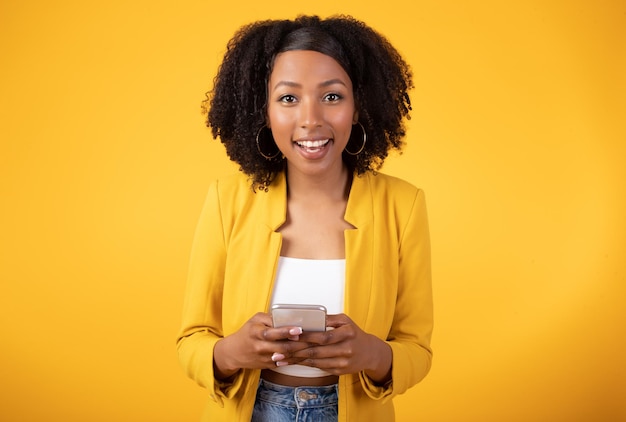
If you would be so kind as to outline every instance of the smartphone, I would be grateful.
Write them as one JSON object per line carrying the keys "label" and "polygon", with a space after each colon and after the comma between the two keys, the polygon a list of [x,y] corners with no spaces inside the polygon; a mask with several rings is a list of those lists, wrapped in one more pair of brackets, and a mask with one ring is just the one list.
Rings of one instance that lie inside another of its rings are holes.
{"label": "smartphone", "polygon": [[278,304],[271,306],[271,313],[273,320],[274,327],[295,326],[302,327],[303,331],[326,331],[326,308],[321,305]]}

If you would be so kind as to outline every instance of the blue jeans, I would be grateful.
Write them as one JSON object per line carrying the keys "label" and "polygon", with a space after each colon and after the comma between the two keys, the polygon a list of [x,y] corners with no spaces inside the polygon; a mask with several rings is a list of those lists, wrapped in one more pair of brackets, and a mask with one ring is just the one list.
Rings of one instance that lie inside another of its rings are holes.
{"label": "blue jeans", "polygon": [[338,421],[338,389],[337,384],[317,387],[291,387],[279,385],[261,379],[258,388],[251,422],[316,422],[320,421],[327,422]]}

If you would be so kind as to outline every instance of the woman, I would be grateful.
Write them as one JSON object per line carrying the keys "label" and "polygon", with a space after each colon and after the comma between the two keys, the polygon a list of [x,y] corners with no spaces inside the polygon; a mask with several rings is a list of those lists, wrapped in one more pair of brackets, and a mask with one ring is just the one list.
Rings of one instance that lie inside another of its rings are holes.
{"label": "woman", "polygon": [[[205,104],[214,137],[219,137],[231,159],[240,165],[242,174],[214,182],[210,187],[194,241],[178,351],[181,362],[189,376],[209,391],[206,420],[269,421],[296,420],[393,421],[392,398],[416,384],[428,373],[431,363],[432,302],[428,227],[423,192],[406,182],[377,172],[390,150],[401,148],[410,107],[408,91],[412,86],[410,68],[385,38],[361,22],[345,16],[322,19],[304,16],[294,19],[257,22],[241,28],[230,42],[214,86]],[[326,332],[303,332],[299,325],[275,328],[269,310],[274,303],[318,304],[327,307]]]}

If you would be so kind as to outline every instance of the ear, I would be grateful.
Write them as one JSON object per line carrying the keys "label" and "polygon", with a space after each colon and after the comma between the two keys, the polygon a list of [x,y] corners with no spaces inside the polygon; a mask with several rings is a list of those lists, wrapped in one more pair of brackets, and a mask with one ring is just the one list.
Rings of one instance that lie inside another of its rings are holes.
{"label": "ear", "polygon": [[353,125],[358,123],[358,120],[359,114],[357,110],[355,110],[353,117]]}

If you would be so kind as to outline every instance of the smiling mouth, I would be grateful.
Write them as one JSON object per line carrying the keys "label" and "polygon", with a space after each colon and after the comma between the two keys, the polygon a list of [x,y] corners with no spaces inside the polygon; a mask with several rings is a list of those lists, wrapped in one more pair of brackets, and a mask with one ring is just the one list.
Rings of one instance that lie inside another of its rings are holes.
{"label": "smiling mouth", "polygon": [[330,139],[326,139],[324,140],[313,140],[297,141],[296,143],[299,147],[308,151],[316,151],[322,148],[327,145],[330,141]]}

